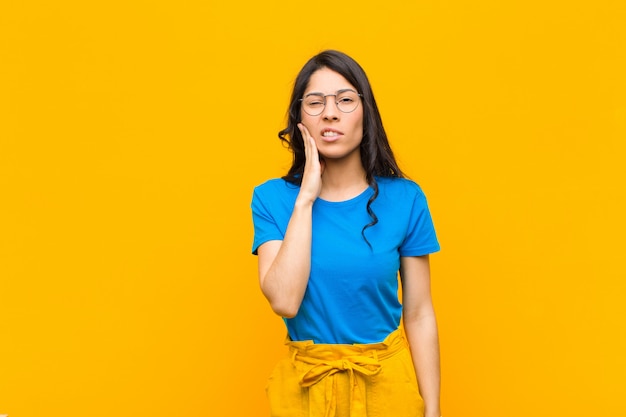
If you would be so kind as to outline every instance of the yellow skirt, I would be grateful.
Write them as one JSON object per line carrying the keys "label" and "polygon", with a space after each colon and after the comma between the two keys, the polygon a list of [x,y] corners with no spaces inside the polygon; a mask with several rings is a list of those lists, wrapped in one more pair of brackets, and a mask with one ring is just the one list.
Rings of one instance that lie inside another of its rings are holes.
{"label": "yellow skirt", "polygon": [[349,345],[341,344],[316,344],[311,341],[294,342],[287,339],[290,355],[277,364],[268,382],[267,391],[272,417],[424,417],[424,404],[420,395],[410,352],[403,332],[399,329],[391,333],[382,343]]}

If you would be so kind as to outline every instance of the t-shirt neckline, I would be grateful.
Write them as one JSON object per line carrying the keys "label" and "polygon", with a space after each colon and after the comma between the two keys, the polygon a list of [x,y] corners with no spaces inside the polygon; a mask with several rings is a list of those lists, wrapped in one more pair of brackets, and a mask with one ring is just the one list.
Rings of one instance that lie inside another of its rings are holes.
{"label": "t-shirt neckline", "polygon": [[372,187],[368,185],[362,192],[355,196],[346,200],[338,201],[331,201],[323,199],[319,197],[316,199],[315,204],[320,204],[330,206],[350,205],[357,203],[366,198],[369,198],[373,192]]}

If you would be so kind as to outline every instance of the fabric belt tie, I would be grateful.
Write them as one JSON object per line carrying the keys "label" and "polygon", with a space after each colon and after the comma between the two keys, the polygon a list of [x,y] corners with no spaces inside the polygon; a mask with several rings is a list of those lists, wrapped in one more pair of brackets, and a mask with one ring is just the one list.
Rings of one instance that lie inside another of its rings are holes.
{"label": "fabric belt tie", "polygon": [[[353,417],[367,416],[367,387],[370,382],[370,378],[380,373],[383,369],[385,360],[408,347],[401,329],[391,332],[383,342],[371,344],[336,345],[330,344],[316,344],[309,340],[301,341],[291,341],[288,334],[286,340],[291,353],[291,358],[297,371],[297,377],[302,388],[307,390],[309,415],[329,417],[335,417],[339,403],[341,408],[349,408],[349,415]],[[338,377],[342,374],[347,374],[349,381],[348,393],[345,393],[345,386],[339,384],[346,379]],[[338,397],[348,394],[348,403],[344,405],[342,397],[338,404]]]}
{"label": "fabric belt tie", "polygon": [[326,409],[324,417],[334,417],[337,405],[337,384],[333,375],[340,372],[346,372],[349,374],[350,388],[350,396],[349,400],[351,415],[363,415],[365,410],[364,399],[365,395],[364,390],[363,383],[359,384],[360,379],[354,373],[366,376],[372,376],[378,374],[381,370],[381,366],[375,351],[373,357],[363,356],[347,356],[337,360],[324,360],[308,357],[298,357],[299,360],[313,366],[300,378],[300,385],[303,387],[310,387],[324,380],[325,388]]}

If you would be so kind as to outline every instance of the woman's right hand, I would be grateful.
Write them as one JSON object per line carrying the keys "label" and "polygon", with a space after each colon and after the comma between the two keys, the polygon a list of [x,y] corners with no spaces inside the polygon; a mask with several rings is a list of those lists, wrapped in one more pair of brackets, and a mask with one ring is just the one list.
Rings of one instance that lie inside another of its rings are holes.
{"label": "woman's right hand", "polygon": [[322,174],[324,170],[324,161],[320,158],[314,138],[310,134],[307,128],[302,123],[298,123],[298,127],[302,135],[304,143],[305,153],[306,160],[298,199],[303,199],[301,201],[313,203],[321,193],[322,183]]}

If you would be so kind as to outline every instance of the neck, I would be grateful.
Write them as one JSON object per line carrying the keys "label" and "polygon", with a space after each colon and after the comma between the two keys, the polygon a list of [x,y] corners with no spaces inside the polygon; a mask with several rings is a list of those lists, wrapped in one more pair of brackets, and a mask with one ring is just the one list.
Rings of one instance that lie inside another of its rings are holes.
{"label": "neck", "polygon": [[366,173],[361,163],[360,158],[353,158],[350,160],[326,160],[324,171],[322,177],[322,189],[320,194],[320,198],[330,201],[344,201],[355,197],[363,192],[368,186],[366,178]]}

